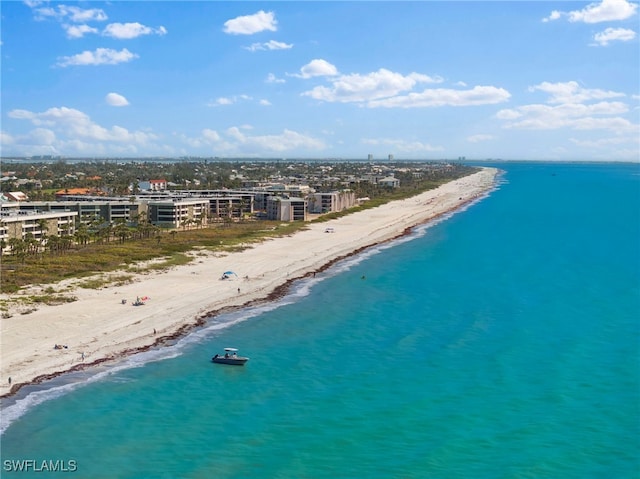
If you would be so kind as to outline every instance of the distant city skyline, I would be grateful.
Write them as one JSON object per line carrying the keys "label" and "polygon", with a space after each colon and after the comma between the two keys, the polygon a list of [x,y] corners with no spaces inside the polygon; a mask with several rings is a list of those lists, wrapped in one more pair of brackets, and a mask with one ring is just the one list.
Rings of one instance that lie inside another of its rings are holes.
{"label": "distant city skyline", "polygon": [[328,158],[394,160],[482,159],[565,161],[640,161],[640,55],[638,2],[607,0],[593,2],[519,1],[305,2],[158,1],[154,2],[54,2],[30,0],[22,2],[2,2],[1,157],[37,156],[99,158],[189,157],[315,159]]}

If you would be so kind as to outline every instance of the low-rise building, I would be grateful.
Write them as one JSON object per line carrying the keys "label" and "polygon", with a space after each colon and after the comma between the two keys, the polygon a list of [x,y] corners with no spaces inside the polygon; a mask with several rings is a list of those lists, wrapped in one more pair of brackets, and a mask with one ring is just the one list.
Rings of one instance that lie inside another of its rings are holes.
{"label": "low-rise building", "polygon": [[286,221],[306,221],[307,217],[307,209],[306,200],[299,198],[287,198],[272,196],[267,199],[267,219],[271,220]]}
{"label": "low-rise building", "polygon": [[167,181],[164,179],[151,179],[147,181],[138,181],[138,189],[145,191],[165,191],[167,188]]}
{"label": "low-rise building", "polygon": [[394,188],[398,188],[400,185],[400,180],[392,176],[382,178],[378,179],[377,184],[380,186]]}
{"label": "low-rise building", "polygon": [[172,200],[150,201],[148,204],[148,215],[150,223],[157,226],[169,228],[191,227],[197,225],[206,225],[208,221],[209,199],[184,199],[182,200]]}
{"label": "low-rise building", "polygon": [[2,204],[3,208],[0,212],[0,239],[7,241],[13,238],[24,239],[30,234],[36,240],[42,240],[47,236],[72,236],[75,232],[76,218],[79,213],[70,211],[51,211],[47,212],[29,211],[23,211],[10,208],[6,208]]}
{"label": "low-rise building", "polygon": [[95,196],[100,194],[100,192],[93,188],[67,188],[60,190],[55,193],[56,199],[60,201],[64,200],[68,197],[75,196]]}
{"label": "low-rise building", "polygon": [[7,199],[8,201],[12,201],[19,202],[28,201],[28,196],[24,193],[20,191],[16,191],[12,192],[8,192],[4,193],[4,195]]}
{"label": "low-rise building", "polygon": [[314,193],[308,197],[308,201],[309,213],[318,214],[322,214],[332,212],[337,212],[342,211],[356,205],[356,197],[355,192],[347,190],[343,191],[338,191],[323,193]]}
{"label": "low-rise building", "polygon": [[102,222],[111,223],[122,221],[131,224],[136,224],[147,216],[147,206],[146,202],[133,202],[125,200],[95,200],[93,201],[34,202],[21,203],[18,208],[22,211],[38,211],[42,212],[55,211],[74,211],[78,213],[78,221],[86,224],[97,219]]}

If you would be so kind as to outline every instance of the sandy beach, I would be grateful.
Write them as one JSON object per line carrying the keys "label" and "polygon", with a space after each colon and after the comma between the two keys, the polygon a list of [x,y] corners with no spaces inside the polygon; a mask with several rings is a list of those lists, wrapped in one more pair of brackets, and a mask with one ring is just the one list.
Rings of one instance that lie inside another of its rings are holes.
{"label": "sandy beach", "polygon": [[[0,319],[1,343],[0,396],[6,396],[16,392],[23,385],[39,381],[76,368],[83,368],[144,349],[184,334],[212,313],[265,300],[279,294],[289,282],[313,273],[366,247],[381,243],[405,234],[408,228],[421,224],[470,202],[493,187],[497,170],[493,168],[484,168],[479,172],[406,200],[396,201],[324,223],[310,224],[308,229],[287,237],[267,240],[241,252],[226,254],[199,253],[191,264],[156,273],[141,274],[130,284],[105,287],[97,290],[77,288],[65,293],[78,297],[77,301],[53,306],[39,305],[35,311]],[[227,270],[236,274],[226,281],[219,278]],[[131,306],[137,298],[146,298],[144,306]],[[66,285],[62,283],[52,287],[62,291]],[[55,344],[66,346],[61,349],[54,349]],[[324,231],[329,227],[334,229],[331,234]]]}

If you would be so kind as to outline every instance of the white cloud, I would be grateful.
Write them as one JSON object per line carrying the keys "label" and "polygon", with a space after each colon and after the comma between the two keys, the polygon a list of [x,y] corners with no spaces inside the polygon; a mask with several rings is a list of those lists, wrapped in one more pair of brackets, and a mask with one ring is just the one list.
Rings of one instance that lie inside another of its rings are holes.
{"label": "white cloud", "polygon": [[368,139],[362,139],[362,143],[368,145],[386,147],[398,153],[414,153],[429,152],[442,151],[445,149],[440,146],[433,146],[427,143],[423,143],[418,141],[409,141],[401,139],[388,139],[382,138]]}
{"label": "white cloud", "polygon": [[601,158],[602,160],[609,161],[613,158],[624,159],[638,163],[638,149],[640,146],[640,135],[635,134],[631,135],[617,134],[613,137],[609,136],[598,138],[592,138],[593,133],[589,131],[589,136],[587,139],[577,138],[569,138],[570,143],[585,150],[585,153],[595,158]]}
{"label": "white cloud", "polygon": [[104,21],[108,18],[105,12],[101,9],[84,9],[74,6],[62,5],[58,5],[57,9],[52,7],[42,7],[42,2],[25,2],[33,11],[34,15],[37,20],[43,20],[50,18],[60,21],[66,20],[76,23],[83,23],[93,21]]}
{"label": "white cloud", "polygon": [[321,141],[310,136],[302,134],[292,130],[286,129],[280,134],[272,135],[258,135],[254,136],[246,135],[240,131],[241,130],[235,127],[227,130],[242,146],[245,150],[248,148],[260,151],[278,152],[279,153],[298,149],[313,150],[321,150],[325,148],[325,144]]}
{"label": "white cloud", "polygon": [[119,126],[114,126],[110,129],[105,128],[91,121],[88,115],[78,110],[66,107],[61,107],[57,108],[50,108],[44,112],[38,113],[22,110],[14,110],[9,112],[9,117],[16,119],[25,119],[30,120],[35,126],[47,126],[61,134],[73,137],[82,137],[94,140],[107,141],[134,141],[139,143],[143,143],[154,137],[154,135],[142,132],[128,132],[126,129]]}
{"label": "white cloud", "polygon": [[53,131],[43,128],[36,128],[23,135],[11,136],[3,132],[0,136],[1,144],[5,147],[10,146],[13,151],[19,152],[20,155],[29,156],[33,155],[60,154],[59,147],[61,143],[57,138]]}
{"label": "white cloud", "polygon": [[260,105],[263,106],[270,106],[272,105],[271,102],[265,99],[261,99],[259,102]]}
{"label": "white cloud", "polygon": [[231,127],[226,130],[226,134],[232,138],[232,139],[237,140],[241,142],[247,141],[247,137],[241,131],[242,127]]}
{"label": "white cloud", "polygon": [[432,83],[442,81],[438,78],[433,78],[423,74],[413,73],[405,76],[385,69],[380,70],[364,75],[357,74],[343,75],[331,80],[331,87],[319,86],[302,94],[318,100],[333,102],[361,102],[392,97],[402,92],[411,90],[417,83]]}
{"label": "white cloud", "polygon": [[607,46],[609,42],[616,41],[629,41],[633,40],[636,36],[636,32],[632,30],[623,28],[608,28],[603,31],[595,34],[594,37],[594,45]]}
{"label": "white cloud", "polygon": [[493,140],[495,138],[493,135],[485,134],[478,134],[467,137],[467,141],[472,143],[476,143],[480,142]]}
{"label": "white cloud", "polygon": [[235,100],[231,98],[223,97],[219,97],[213,103],[209,103],[208,106],[223,105],[228,105],[233,104]]}
{"label": "white cloud", "polygon": [[37,143],[35,144],[50,146],[55,144],[56,139],[56,135],[52,130],[48,129],[41,128],[37,128],[29,132],[28,137],[28,141],[31,143]]}
{"label": "white cloud", "polygon": [[235,95],[231,97],[220,97],[215,100],[206,104],[211,107],[229,105],[237,103],[239,101],[249,101],[253,99],[250,95],[242,94],[240,95]]}
{"label": "white cloud", "polygon": [[219,134],[214,130],[208,129],[204,129],[202,132],[202,136],[209,141],[213,142],[217,142],[221,140],[221,138]]}
{"label": "white cloud", "polygon": [[10,134],[4,131],[0,131],[0,145],[7,146],[7,145],[11,145],[15,143],[15,138]]}
{"label": "white cloud", "polygon": [[612,137],[596,139],[589,139],[585,140],[573,138],[570,138],[569,141],[578,146],[586,148],[595,148],[597,149],[629,143],[640,143],[640,137],[634,136],[635,137],[615,136],[617,137]]}
{"label": "white cloud", "polygon": [[266,83],[285,83],[286,81],[287,80],[277,78],[273,73],[269,73],[266,80],[265,79]]}
{"label": "white cloud", "polygon": [[138,57],[138,55],[131,52],[125,48],[119,51],[107,48],[98,48],[94,51],[85,51],[79,54],[60,58],[56,66],[64,67],[76,65],[102,65],[107,64],[112,65],[125,62],[128,62]]}
{"label": "white cloud", "polygon": [[36,154],[42,152],[61,154],[83,153],[90,152],[94,154],[123,152],[136,153],[139,146],[148,148],[157,137],[152,133],[141,131],[130,131],[123,127],[116,125],[106,128],[93,122],[88,115],[76,109],[65,107],[55,107],[42,112],[33,112],[25,110],[13,110],[8,113],[9,118],[28,120],[37,127],[15,141],[21,144],[15,148],[25,154]]}
{"label": "white cloud", "polygon": [[543,19],[543,22],[546,22],[555,20],[559,19],[563,15],[562,12],[560,12],[556,10],[555,10],[551,12],[550,16]]}
{"label": "white cloud", "polygon": [[129,39],[136,38],[143,35],[157,34],[158,35],[164,35],[168,32],[165,27],[161,26],[157,28],[152,28],[141,24],[137,22],[132,22],[130,23],[111,23],[105,27],[102,34],[106,36],[118,39]]}
{"label": "white cloud", "polygon": [[68,18],[73,22],[80,23],[90,21],[104,21],[108,18],[105,12],[101,9],[83,9],[75,6],[59,5],[58,8],[61,15]]}
{"label": "white cloud", "polygon": [[288,44],[272,40],[265,43],[254,43],[250,46],[244,48],[250,51],[267,50],[280,50],[289,49],[293,48],[293,44]]}
{"label": "white cloud", "polygon": [[417,85],[423,83],[439,83],[444,80],[438,76],[434,77],[413,72],[408,75],[404,75],[382,68],[377,71],[364,75],[358,74],[342,75],[328,79],[329,85],[321,85],[302,93],[303,96],[308,96],[317,100],[329,102],[357,103],[370,108],[384,107],[389,108],[406,108],[448,106],[462,106],[492,104],[507,101],[511,96],[509,92],[504,89],[491,86],[477,86],[471,89],[458,90],[452,89],[426,89],[421,92],[411,92]]}
{"label": "white cloud", "polygon": [[337,68],[333,65],[326,61],[322,59],[314,59],[300,69],[301,73],[299,74],[293,74],[290,76],[295,76],[301,78],[306,78],[304,79],[320,76],[334,76],[338,74]]}
{"label": "white cloud", "polygon": [[511,109],[500,110],[495,117],[505,121],[504,128],[540,130],[548,130],[566,128],[577,130],[610,130],[619,133],[638,131],[638,127],[622,116],[630,111],[628,105],[619,101],[599,101],[624,95],[620,93],[596,89],[583,89],[574,81],[562,83],[553,83],[545,82],[529,88],[529,92],[542,91],[550,95],[546,104],[530,104]]}
{"label": "white cloud", "polygon": [[587,105],[583,104],[570,103],[552,106],[540,104],[525,105],[515,109],[499,111],[496,115],[498,119],[519,121],[510,125],[511,127],[537,129],[554,129],[567,126],[574,127],[580,124],[586,126],[589,122],[593,124],[600,123],[604,126],[605,122],[592,122],[593,116],[602,116],[619,115],[628,112],[628,108],[626,104],[619,102],[600,102]]}
{"label": "white cloud", "polygon": [[108,105],[120,107],[121,106],[125,106],[129,105],[129,103],[127,99],[123,96],[119,94],[111,92],[106,95],[105,100]]}
{"label": "white cloud", "polygon": [[511,95],[506,89],[490,86],[475,86],[474,88],[466,90],[442,89],[426,89],[420,93],[412,93],[379,100],[374,100],[367,103],[367,107],[408,108],[435,107],[448,106],[473,106],[502,103],[510,99]]}
{"label": "white cloud", "polygon": [[322,141],[305,134],[288,129],[284,129],[282,133],[271,135],[250,135],[253,127],[249,125],[242,125],[228,128],[222,133],[209,129],[204,129],[199,137],[191,138],[181,135],[181,140],[192,148],[199,147],[211,147],[212,153],[218,152],[233,155],[261,156],[265,154],[283,153],[289,151],[305,150],[316,151],[325,149],[326,145]]}
{"label": "white cloud", "polygon": [[229,34],[248,35],[258,33],[266,30],[271,31],[277,31],[277,23],[273,12],[265,12],[261,10],[253,15],[241,16],[229,20],[225,22],[223,31]]}
{"label": "white cloud", "polygon": [[603,0],[598,3],[591,3],[581,10],[576,10],[568,12],[553,11],[549,16],[542,21],[551,21],[556,20],[562,17],[567,17],[570,22],[598,23],[603,22],[624,20],[634,16],[639,5],[623,0]]}
{"label": "white cloud", "polygon": [[575,81],[555,83],[544,82],[528,88],[529,92],[540,91],[550,94],[551,98],[547,101],[550,103],[582,103],[591,100],[599,100],[626,96],[622,93],[597,89],[589,89],[583,88]]}
{"label": "white cloud", "polygon": [[68,38],[82,38],[85,34],[90,33],[97,33],[98,31],[97,29],[84,24],[81,25],[63,25],[63,27],[66,31]]}

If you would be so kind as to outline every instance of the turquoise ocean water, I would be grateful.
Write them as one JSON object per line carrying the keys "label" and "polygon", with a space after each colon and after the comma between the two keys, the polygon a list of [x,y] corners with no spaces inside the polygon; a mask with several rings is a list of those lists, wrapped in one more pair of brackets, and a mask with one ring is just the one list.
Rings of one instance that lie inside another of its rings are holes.
{"label": "turquoise ocean water", "polygon": [[[25,390],[16,399],[2,401],[2,477],[165,478],[562,478],[639,478],[640,469],[640,165],[503,163],[500,184],[489,196],[435,224],[418,228],[410,237],[372,249],[294,287],[288,297],[271,304],[214,318],[203,328],[164,349],[146,352],[111,366],[60,378]],[[211,364],[210,357],[227,345],[238,347],[252,359],[242,368]],[[36,472],[44,467],[74,471]],[[31,471],[14,471],[21,464]]]}

